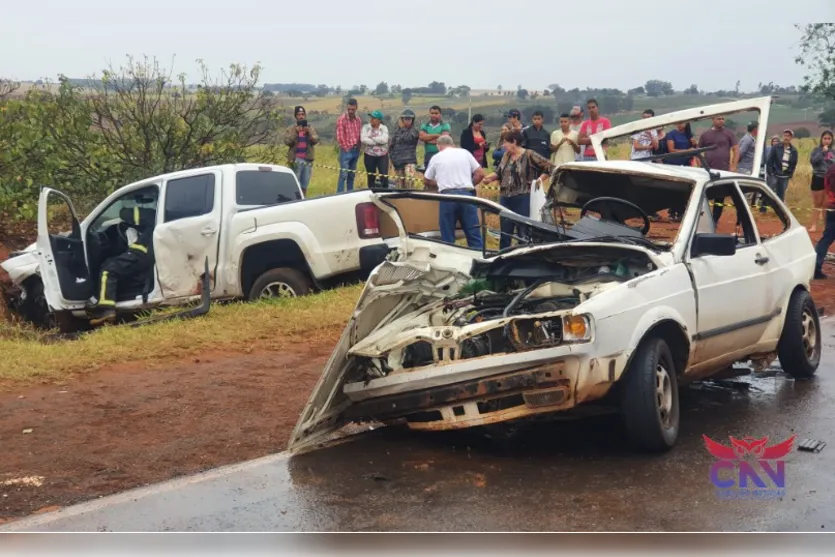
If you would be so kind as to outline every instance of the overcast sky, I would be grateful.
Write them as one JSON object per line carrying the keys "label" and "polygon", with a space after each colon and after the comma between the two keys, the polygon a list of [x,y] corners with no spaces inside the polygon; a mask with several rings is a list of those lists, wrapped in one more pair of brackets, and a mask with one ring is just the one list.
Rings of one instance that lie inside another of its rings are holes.
{"label": "overcast sky", "polygon": [[194,59],[203,58],[213,70],[232,62],[264,65],[263,82],[299,82],[374,86],[381,80],[405,86],[423,86],[434,80],[480,88],[542,88],[557,82],[565,88],[604,87],[630,88],[656,77],[671,82],[677,90],[694,83],[704,90],[733,89],[739,78],[743,92],[756,88],[758,82],[772,81],[782,85],[800,84],[804,69],[795,63],[800,33],[792,25],[835,17],[835,0],[793,0],[649,2],[618,0],[512,0],[444,1],[314,0],[303,2],[251,0],[52,0],[4,1],[0,15],[0,76],[21,80],[54,79],[60,73],[73,77],[87,77],[111,61],[121,63],[127,54],[157,56],[167,66],[186,73],[197,82]]}

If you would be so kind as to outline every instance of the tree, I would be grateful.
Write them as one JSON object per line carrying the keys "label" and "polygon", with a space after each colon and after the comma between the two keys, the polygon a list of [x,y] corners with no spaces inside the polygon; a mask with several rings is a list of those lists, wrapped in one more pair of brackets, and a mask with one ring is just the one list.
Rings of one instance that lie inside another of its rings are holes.
{"label": "tree", "polygon": [[646,94],[646,92],[643,86],[638,86],[640,87],[633,88],[628,90],[627,94],[631,96],[638,95],[642,95]]}
{"label": "tree", "polygon": [[517,97],[524,100],[524,99],[528,97],[529,94],[527,89],[524,89],[520,87],[517,91]]}
{"label": "tree", "polygon": [[644,87],[647,95],[651,97],[657,97],[662,95],[670,95],[674,93],[674,91],[671,83],[655,79],[647,81]]}
{"label": "tree", "polygon": [[334,93],[339,96],[343,95],[342,94],[342,89],[341,85],[339,85],[334,89]]}
{"label": "tree", "polygon": [[551,91],[550,93],[549,89],[544,89],[543,92],[543,96],[550,96]]}
{"label": "tree", "polygon": [[699,90],[697,85],[693,83],[690,87],[684,90],[684,94],[691,95],[697,95],[699,94]]}
{"label": "tree", "polygon": [[821,126],[829,128],[835,128],[835,104],[834,106],[829,107],[818,115],[818,120]]}
{"label": "tree", "polygon": [[502,85],[499,85],[497,86],[497,90],[500,94],[503,90],[503,89]]}
{"label": "tree", "polygon": [[7,99],[12,96],[12,94],[20,88],[20,83],[4,78],[0,78],[0,101],[3,101]]}
{"label": "tree", "polygon": [[376,87],[374,91],[374,96],[386,96],[389,92],[389,86],[385,81],[381,81]]}
{"label": "tree", "polygon": [[365,85],[360,85],[358,89],[359,93],[359,94],[364,95],[367,93],[368,89],[369,88]]}
{"label": "tree", "polygon": [[835,23],[813,23],[804,25],[796,25],[797,29],[803,34],[800,41],[801,53],[794,61],[807,69],[807,73],[804,79],[803,92],[812,92],[826,97],[830,99],[835,99]]}
{"label": "tree", "polygon": [[397,85],[393,85],[391,88],[391,93],[397,95],[401,94],[402,90],[402,86],[398,84]]}
{"label": "tree", "polygon": [[407,88],[402,90],[401,95],[401,100],[403,105],[407,105],[411,99],[412,97],[412,90],[409,88]]}
{"label": "tree", "polygon": [[548,86],[549,89],[554,93],[564,93],[565,91],[559,84],[553,83]]}
{"label": "tree", "polygon": [[798,139],[802,139],[811,137],[811,133],[809,129],[805,127],[800,127],[795,130],[794,131],[794,137]]}
{"label": "tree", "polygon": [[259,87],[260,65],[249,68],[236,64],[231,65],[217,78],[212,78],[207,67],[199,60],[203,79],[195,91],[190,91],[184,75],[174,76],[153,60],[128,58],[127,64],[117,69],[109,66],[87,91],[62,75],[58,92],[34,91],[16,107],[27,116],[26,125],[11,137],[18,146],[11,168],[0,163],[0,182],[7,193],[8,171],[19,171],[23,184],[29,179],[58,185],[69,194],[97,202],[120,185],[158,174],[184,169],[245,160],[251,157],[250,146],[266,145],[258,157],[264,160],[281,160],[273,136],[281,119],[272,99]]}

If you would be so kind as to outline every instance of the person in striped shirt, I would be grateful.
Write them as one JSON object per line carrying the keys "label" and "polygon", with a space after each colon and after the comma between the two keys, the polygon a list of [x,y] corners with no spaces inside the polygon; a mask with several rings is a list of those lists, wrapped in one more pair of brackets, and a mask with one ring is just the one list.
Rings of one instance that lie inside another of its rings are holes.
{"label": "person in striped shirt", "polygon": [[347,179],[347,190],[352,192],[354,183],[356,167],[359,159],[362,122],[361,118],[357,115],[357,100],[351,97],[347,102],[345,112],[338,119],[336,123],[336,139],[340,149],[339,156],[340,173],[338,181],[337,193],[345,190]]}

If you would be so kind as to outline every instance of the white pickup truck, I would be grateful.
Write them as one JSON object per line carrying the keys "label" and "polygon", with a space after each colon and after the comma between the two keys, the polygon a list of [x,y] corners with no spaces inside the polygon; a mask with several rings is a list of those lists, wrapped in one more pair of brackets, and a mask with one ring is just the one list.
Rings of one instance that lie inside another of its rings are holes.
{"label": "white pickup truck", "polygon": [[[43,187],[39,201],[37,242],[15,254],[1,264],[20,291],[11,301],[24,318],[39,325],[69,331],[86,327],[88,302],[99,292],[99,270],[104,260],[127,250],[127,227],[120,217],[125,209],[141,208],[156,211],[153,236],[154,272],[119,284],[117,311],[130,313],[163,305],[183,305],[200,297],[205,265],[208,260],[210,296],[213,300],[302,295],[335,282],[364,277],[385,258],[391,248],[379,234],[379,213],[367,189],[304,200],[296,175],[285,166],[244,163],[198,168],[153,177],[121,187],[104,200],[80,223],[69,198],[57,190]],[[73,215],[71,232],[53,230],[66,223],[66,215]]]}

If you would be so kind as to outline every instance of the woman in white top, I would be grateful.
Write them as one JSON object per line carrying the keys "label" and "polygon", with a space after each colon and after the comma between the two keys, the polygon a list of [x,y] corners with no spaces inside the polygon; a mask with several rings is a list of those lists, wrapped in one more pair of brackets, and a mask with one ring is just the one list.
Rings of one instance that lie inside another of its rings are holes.
{"label": "woman in white top", "polygon": [[384,116],[380,110],[369,113],[370,121],[362,126],[360,139],[364,153],[364,163],[367,174],[369,188],[375,187],[375,181],[379,173],[380,187],[388,189],[388,177],[389,157],[388,153],[389,145],[389,133],[387,127],[382,123]]}

